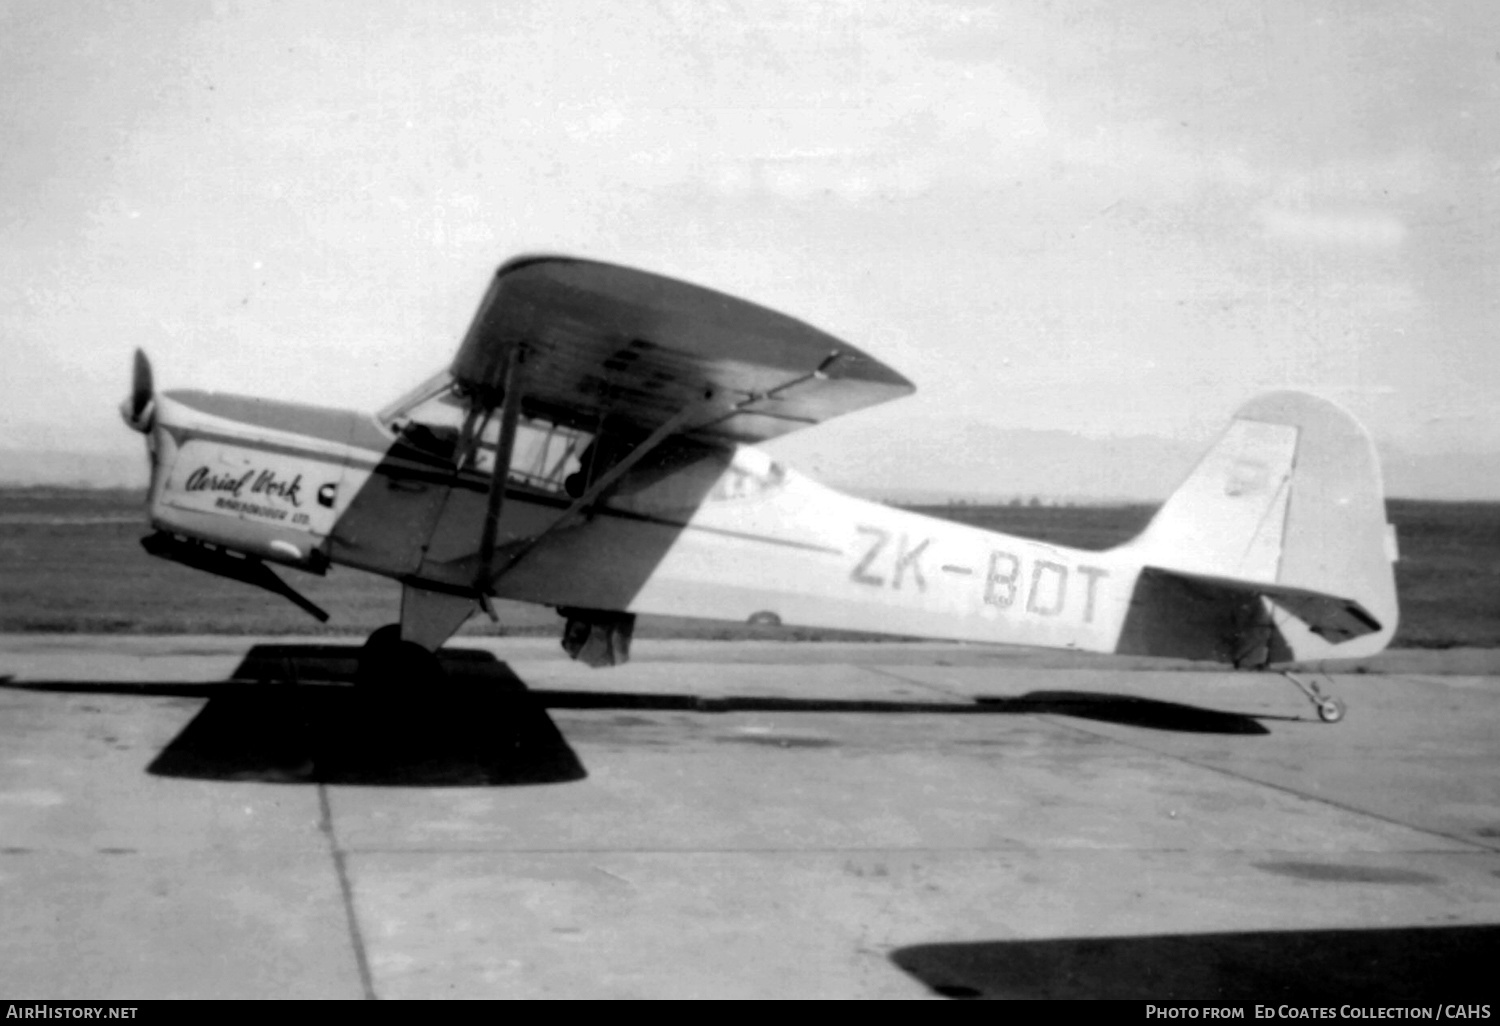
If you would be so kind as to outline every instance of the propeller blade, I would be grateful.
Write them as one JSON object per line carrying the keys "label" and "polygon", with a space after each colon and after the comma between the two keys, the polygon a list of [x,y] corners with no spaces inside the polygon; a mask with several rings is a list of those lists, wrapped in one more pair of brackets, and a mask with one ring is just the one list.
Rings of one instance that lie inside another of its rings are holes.
{"label": "propeller blade", "polygon": [[154,397],[154,387],[152,371],[150,363],[143,350],[139,349],[135,351],[131,400],[131,420],[139,421]]}

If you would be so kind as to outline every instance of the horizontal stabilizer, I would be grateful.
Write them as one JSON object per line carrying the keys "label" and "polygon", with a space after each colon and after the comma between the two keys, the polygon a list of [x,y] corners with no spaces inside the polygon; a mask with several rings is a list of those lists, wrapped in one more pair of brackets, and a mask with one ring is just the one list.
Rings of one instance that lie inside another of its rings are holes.
{"label": "horizontal stabilizer", "polygon": [[1144,572],[1181,579],[1188,582],[1245,595],[1257,595],[1267,598],[1303,622],[1311,631],[1329,642],[1337,644],[1382,630],[1381,622],[1355,600],[1301,588],[1249,581],[1243,579],[1186,573],[1147,567]]}

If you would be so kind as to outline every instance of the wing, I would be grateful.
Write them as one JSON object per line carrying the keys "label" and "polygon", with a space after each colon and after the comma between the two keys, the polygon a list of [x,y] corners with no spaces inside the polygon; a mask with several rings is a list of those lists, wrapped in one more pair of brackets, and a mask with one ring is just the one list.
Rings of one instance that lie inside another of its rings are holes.
{"label": "wing", "polygon": [[759,442],[838,415],[908,394],[915,389],[905,378],[854,347],[786,315],[698,286],[620,266],[558,257],[533,257],[514,260],[500,267],[450,369],[461,388],[493,392],[501,387],[511,349],[520,345],[523,358],[523,411],[529,416],[592,430],[604,420],[648,434],[691,410],[676,432],[715,444]]}

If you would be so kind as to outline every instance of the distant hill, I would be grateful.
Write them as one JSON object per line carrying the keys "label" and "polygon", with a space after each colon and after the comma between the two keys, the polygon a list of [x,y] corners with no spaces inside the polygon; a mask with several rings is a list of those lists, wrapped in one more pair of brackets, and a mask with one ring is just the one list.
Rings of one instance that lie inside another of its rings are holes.
{"label": "distant hill", "polygon": [[[810,432],[806,444],[795,435],[771,447],[793,465],[829,485],[874,498],[906,503],[940,503],[952,499],[999,502],[1037,497],[1046,502],[1161,502],[1193,468],[1204,447],[1152,437],[1091,438],[1060,431],[1002,429],[972,422],[903,431],[894,443],[889,433],[875,431],[819,437]],[[102,451],[0,449],[0,485],[141,488],[146,484],[146,457],[139,448]],[[1391,497],[1467,501],[1500,500],[1500,454],[1418,455],[1382,446],[1386,491]]]}
{"label": "distant hill", "polygon": [[1386,491],[1389,496],[1405,498],[1468,501],[1500,501],[1500,454],[1471,454],[1415,455],[1387,447],[1381,452]]}
{"label": "distant hill", "polygon": [[[1004,501],[1035,496],[1046,502],[1161,502],[1184,480],[1208,446],[1144,436],[1092,438],[1066,432],[995,428],[975,423],[916,425],[893,444],[889,435],[877,431],[841,437],[824,451],[802,446],[792,435],[784,446],[788,461],[831,486],[890,501],[924,503],[954,498],[975,501]],[[1500,500],[1500,454],[1419,455],[1382,445],[1381,456],[1388,496],[1440,500]],[[799,449],[817,453],[804,461]]]}
{"label": "distant hill", "polygon": [[885,431],[843,432],[820,439],[810,433],[805,442],[795,434],[774,447],[792,465],[828,485],[872,497],[902,502],[939,502],[952,498],[974,501],[1000,501],[1037,496],[1046,501],[1073,500],[1136,502],[1159,502],[1185,478],[1199,455],[1195,446],[1149,437],[1094,439],[1066,432],[997,428],[969,421],[961,424],[919,423],[905,426],[896,437]]}

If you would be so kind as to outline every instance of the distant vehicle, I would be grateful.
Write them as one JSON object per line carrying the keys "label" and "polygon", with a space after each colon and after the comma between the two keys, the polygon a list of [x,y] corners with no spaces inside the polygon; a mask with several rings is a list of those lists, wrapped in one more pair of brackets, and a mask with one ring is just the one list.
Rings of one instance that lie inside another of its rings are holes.
{"label": "distant vehicle", "polygon": [[[277,563],[320,574],[334,563],[388,576],[402,585],[401,622],[375,630],[360,653],[360,681],[385,687],[440,672],[435,653],[465,621],[499,597],[553,606],[564,616],[563,647],[593,666],[625,661],[636,614],[649,613],[1087,651],[1177,657],[1251,667],[1380,652],[1397,627],[1393,532],[1386,522],[1378,464],[1366,432],[1346,413],[1320,398],[1282,391],[1249,402],[1138,539],[1106,552],[1078,551],[930,518],[843,495],[810,481],[752,445],[914,391],[911,382],[858,349],[789,316],[702,287],[619,266],[553,256],[511,260],[499,269],[450,367],[376,415],[199,391],[154,392],[149,361],[137,351],[133,391],[121,408],[127,424],[146,435],[151,461],[149,553],[276,591],[322,619],[328,618],[268,566]],[[1343,714],[1340,703],[1298,682],[1330,722]]]}

